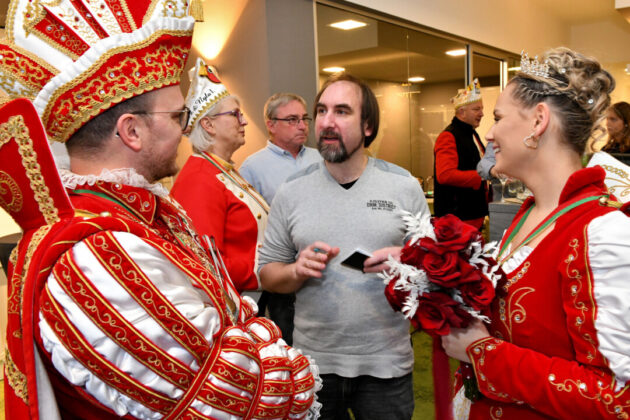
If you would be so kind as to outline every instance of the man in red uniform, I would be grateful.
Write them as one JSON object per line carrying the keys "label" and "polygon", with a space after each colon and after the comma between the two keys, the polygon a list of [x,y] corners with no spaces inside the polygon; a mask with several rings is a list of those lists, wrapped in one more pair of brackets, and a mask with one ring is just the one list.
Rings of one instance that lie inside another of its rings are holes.
{"label": "man in red uniform", "polygon": [[452,100],[455,106],[455,115],[451,123],[437,138],[434,149],[434,177],[435,181],[434,210],[435,216],[442,216],[446,214],[453,214],[469,224],[481,229],[485,217],[488,213],[487,194],[486,184],[478,174],[476,168],[485,150],[479,136],[475,130],[479,126],[483,113],[483,105],[479,83],[477,79],[465,89],[460,91]]}
{"label": "man in red uniform", "polygon": [[[189,116],[178,83],[190,49],[194,19],[188,15],[189,2],[122,1],[45,3],[37,0],[14,0],[9,8],[8,41],[0,45],[2,85],[18,98],[0,108],[0,204],[18,223],[25,233],[9,263],[7,350],[5,362],[5,410],[7,419],[212,418],[305,418],[317,410],[314,392],[317,386],[316,368],[296,350],[285,345],[276,326],[268,320],[254,317],[252,302],[240,298],[222,268],[215,251],[200,240],[187,216],[156,180],[176,173],[175,155]],[[67,145],[71,170],[57,174],[45,137]]]}

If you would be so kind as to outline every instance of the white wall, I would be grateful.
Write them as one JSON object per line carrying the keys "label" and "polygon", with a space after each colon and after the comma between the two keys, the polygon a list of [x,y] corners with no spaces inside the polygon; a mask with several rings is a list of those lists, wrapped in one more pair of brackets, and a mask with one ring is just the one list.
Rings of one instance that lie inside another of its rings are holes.
{"label": "white wall", "polygon": [[[317,92],[317,73],[314,31],[314,0],[204,0],[204,22],[196,22],[191,57],[203,56],[209,64],[216,66],[220,77],[229,92],[240,98],[242,110],[249,123],[246,129],[246,144],[233,154],[233,159],[238,165],[249,155],[265,146],[267,137],[263,116],[263,107],[268,97],[277,92],[292,92],[303,96],[310,107]],[[180,168],[192,151],[188,142],[182,142],[177,156]],[[182,83],[184,91],[189,83]],[[192,57],[187,65],[192,66]]]}

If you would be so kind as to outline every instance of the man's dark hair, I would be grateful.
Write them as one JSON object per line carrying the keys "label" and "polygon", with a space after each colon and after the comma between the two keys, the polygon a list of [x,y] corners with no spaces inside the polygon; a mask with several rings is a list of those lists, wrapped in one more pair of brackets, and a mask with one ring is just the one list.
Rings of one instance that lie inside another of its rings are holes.
{"label": "man's dark hair", "polygon": [[104,142],[116,129],[116,125],[118,120],[123,114],[135,111],[150,110],[153,105],[151,91],[143,94],[133,97],[113,106],[101,114],[93,118],[85,124],[74,134],[70,137],[66,143],[67,150],[70,155],[81,156],[91,156],[98,153]]}
{"label": "man's dark hair", "polygon": [[380,113],[379,115],[379,106],[376,98],[371,88],[363,81],[345,72],[339,73],[333,75],[325,82],[315,98],[314,109],[314,116],[317,117],[317,106],[322,93],[333,83],[341,81],[346,81],[358,85],[362,94],[361,115],[361,120],[362,130],[364,124],[367,123],[367,128],[372,130],[371,135],[365,136],[364,143],[364,147],[368,147],[378,134]]}

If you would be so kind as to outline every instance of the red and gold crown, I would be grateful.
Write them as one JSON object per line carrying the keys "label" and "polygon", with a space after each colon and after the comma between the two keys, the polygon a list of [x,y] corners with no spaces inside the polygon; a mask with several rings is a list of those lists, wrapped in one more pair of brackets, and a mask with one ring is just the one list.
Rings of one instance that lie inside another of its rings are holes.
{"label": "red and gold crown", "polygon": [[177,84],[189,53],[194,19],[190,16],[191,0],[11,0],[7,17],[7,39],[0,42],[0,87],[13,97],[24,96],[33,100],[50,140],[64,142],[88,121],[116,104],[130,98],[155,89]]}

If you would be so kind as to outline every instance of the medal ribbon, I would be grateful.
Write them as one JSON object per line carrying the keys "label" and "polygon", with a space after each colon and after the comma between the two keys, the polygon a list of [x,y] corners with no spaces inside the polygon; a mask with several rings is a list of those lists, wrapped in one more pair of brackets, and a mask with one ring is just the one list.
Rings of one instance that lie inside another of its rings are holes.
{"label": "medal ribbon", "polygon": [[539,235],[557,220],[557,219],[571,210],[581,205],[591,201],[598,200],[603,197],[607,197],[607,195],[600,195],[583,198],[576,201],[570,202],[558,207],[541,222],[526,238],[505,257],[501,258],[507,247],[511,242],[519,231],[533,208],[534,208],[535,203],[527,210],[501,247],[497,259],[500,264],[510,259],[516,251]]}

